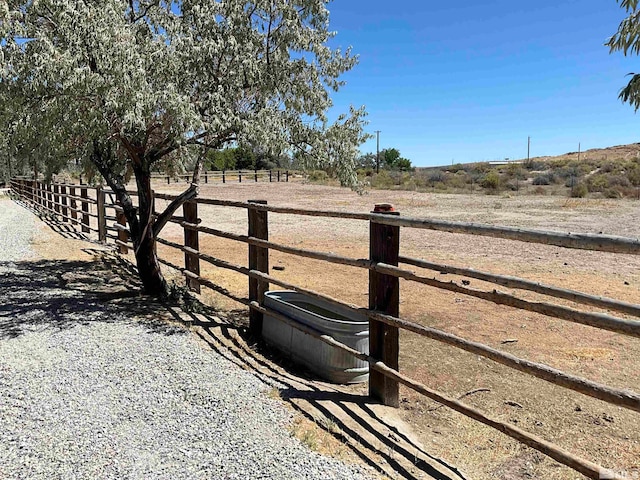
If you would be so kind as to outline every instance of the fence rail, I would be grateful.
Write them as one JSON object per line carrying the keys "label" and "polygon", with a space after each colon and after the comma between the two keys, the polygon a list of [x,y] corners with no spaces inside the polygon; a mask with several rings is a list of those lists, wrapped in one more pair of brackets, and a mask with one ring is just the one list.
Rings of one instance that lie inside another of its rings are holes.
{"label": "fence rail", "polygon": [[[251,331],[260,334],[263,315],[268,314],[334,347],[347,352],[370,365],[369,394],[389,405],[398,405],[398,386],[402,384],[458,412],[495,429],[535,449],[590,478],[620,478],[611,472],[589,461],[578,457],[547,441],[429,388],[400,372],[398,366],[399,349],[398,332],[405,330],[484,357],[503,365],[553,384],[640,413],[640,395],[633,391],[611,387],[555,369],[437,329],[410,322],[399,315],[399,278],[507,306],[640,338],[640,305],[556,287],[515,277],[450,266],[399,255],[399,228],[429,229],[579,249],[640,255],[640,240],[602,235],[549,232],[456,222],[401,217],[395,213],[364,213],[288,208],[269,205],[260,201],[240,202],[206,198],[197,198],[184,204],[182,216],[176,215],[171,221],[184,229],[184,244],[158,237],[158,243],[184,253],[184,264],[177,265],[161,257],[160,262],[183,273],[189,288],[198,292],[204,286],[249,307]],[[85,185],[49,184],[27,179],[13,179],[10,184],[14,194],[45,214],[54,215],[86,232],[98,232],[98,241],[112,241],[122,254],[132,246],[122,209],[114,200],[109,190]],[[295,291],[364,313],[368,316],[370,336],[369,355],[358,352],[328,336],[290,320],[262,305],[264,294],[271,284]],[[368,222],[370,226],[370,258],[351,258],[331,253],[309,250],[269,241],[268,228],[268,213],[336,218]],[[269,250],[369,271],[369,306],[365,309],[269,275]],[[516,295],[468,287],[454,282],[445,282],[405,269],[401,264],[432,271],[451,273],[519,290],[530,291],[550,297],[619,312],[636,318],[622,318],[603,313],[579,310],[559,304],[524,300]],[[246,236],[201,225],[198,216],[198,204],[247,209],[248,226]],[[248,249],[248,266],[238,265],[199,250],[199,237],[202,233],[246,244]],[[247,298],[239,297],[201,274],[200,261],[244,275],[248,278]],[[176,196],[156,193],[155,199],[174,200]],[[116,215],[106,215],[109,208]]]}
{"label": "fence rail", "polygon": [[[206,171],[202,172],[200,178],[204,183],[217,182],[224,183],[250,181],[257,182],[261,181],[266,182],[288,182],[290,174],[289,170],[255,170],[236,170]],[[171,184],[171,181],[178,182],[189,182],[193,179],[191,174],[176,174],[170,175],[158,173],[152,175],[152,180],[161,181],[166,181],[167,184]]]}

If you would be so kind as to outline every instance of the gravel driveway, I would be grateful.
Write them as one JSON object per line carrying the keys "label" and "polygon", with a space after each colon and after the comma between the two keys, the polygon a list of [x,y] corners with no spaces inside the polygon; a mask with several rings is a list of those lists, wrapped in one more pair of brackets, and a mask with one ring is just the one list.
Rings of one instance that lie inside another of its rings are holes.
{"label": "gravel driveway", "polygon": [[348,465],[312,452],[289,434],[290,412],[282,403],[266,395],[268,387],[252,374],[238,368],[196,341],[187,331],[158,320],[153,311],[161,309],[160,305],[140,305],[141,300],[116,287],[118,282],[93,262],[51,261],[40,259],[28,248],[30,240],[39,235],[34,215],[10,201],[0,199],[0,446],[0,479],[292,479],[323,479],[370,478],[371,472],[360,466]]}

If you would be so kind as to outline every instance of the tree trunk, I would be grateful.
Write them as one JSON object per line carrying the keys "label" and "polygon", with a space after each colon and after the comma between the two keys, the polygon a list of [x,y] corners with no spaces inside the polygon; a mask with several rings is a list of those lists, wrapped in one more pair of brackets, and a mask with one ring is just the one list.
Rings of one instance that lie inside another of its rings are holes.
{"label": "tree trunk", "polygon": [[167,285],[161,271],[157,256],[154,232],[153,199],[151,185],[151,176],[149,168],[134,168],[139,200],[138,213],[138,232],[132,232],[134,244],[136,261],[140,278],[143,284],[144,293],[163,298],[167,293]]}
{"label": "tree trunk", "polygon": [[164,297],[167,292],[167,284],[161,272],[156,251],[156,241],[153,235],[152,229],[148,228],[136,247],[136,251],[135,256],[140,278],[143,284],[144,293],[159,297]]}

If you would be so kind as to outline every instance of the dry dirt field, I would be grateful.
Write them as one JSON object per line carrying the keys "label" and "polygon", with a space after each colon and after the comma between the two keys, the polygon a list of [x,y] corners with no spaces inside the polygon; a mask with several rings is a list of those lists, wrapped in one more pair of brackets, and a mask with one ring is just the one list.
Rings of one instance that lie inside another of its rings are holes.
{"label": "dry dirt field", "polygon": [[[406,332],[401,332],[400,370],[432,388],[457,398],[477,389],[487,389],[464,397],[467,403],[551,441],[576,454],[634,478],[640,478],[640,415],[530,377],[482,358]],[[640,391],[640,340],[400,280],[402,317],[612,386]],[[234,200],[263,199],[273,205],[315,209],[369,212],[375,203],[390,202],[405,216],[464,221],[569,232],[601,233],[640,238],[640,202],[631,200],[597,200],[542,196],[516,196],[454,195],[376,190],[361,196],[344,189],[292,182],[203,185],[200,195],[204,197]],[[640,303],[640,256],[591,252],[491,238],[403,228],[401,234],[401,255],[524,278],[635,303]],[[483,426],[402,387],[401,412],[427,450],[457,466],[471,479],[570,479],[583,477],[492,429]],[[368,256],[368,222],[296,216],[269,213],[270,240],[307,249],[320,250],[362,259]],[[365,307],[367,303],[367,271],[299,258],[271,251],[270,263],[285,269],[269,273],[290,282]],[[247,213],[241,209],[199,206],[204,226],[246,235]],[[247,245],[204,235],[200,236],[200,251],[238,264],[247,265]],[[240,297],[247,297],[247,277],[202,264],[204,275]],[[216,293],[205,296],[220,309],[234,310],[242,307]],[[183,240],[182,228],[171,224],[162,235],[179,243]],[[526,299],[554,301],[532,293],[498,288]],[[176,194],[184,185],[157,185],[157,191]],[[163,246],[158,253],[180,263],[180,255]],[[424,271],[424,275],[459,281],[460,277]],[[488,289],[494,287],[472,279],[471,287]],[[556,301],[585,310],[568,302]]]}

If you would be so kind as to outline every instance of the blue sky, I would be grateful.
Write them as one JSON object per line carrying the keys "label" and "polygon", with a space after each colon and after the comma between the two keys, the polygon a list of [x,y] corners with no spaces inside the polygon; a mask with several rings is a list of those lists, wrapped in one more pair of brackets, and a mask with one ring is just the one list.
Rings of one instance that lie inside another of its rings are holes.
{"label": "blue sky", "polygon": [[[580,142],[582,150],[636,142],[640,142],[640,118],[628,104],[622,104],[617,96],[629,72],[640,71],[640,58],[611,54],[603,44],[616,30],[625,13],[614,0],[569,0],[522,2],[501,0],[445,2],[425,0],[333,0],[329,5],[332,29],[339,33],[331,44],[342,47],[352,46],[361,63],[343,77],[347,84],[334,98],[335,111],[345,111],[350,104],[367,106],[370,133],[380,129],[380,148],[395,147],[416,166],[435,165],[527,157],[527,137],[531,135],[531,156],[554,155],[577,150]],[[375,152],[376,144],[374,138],[361,147],[362,152]]]}

